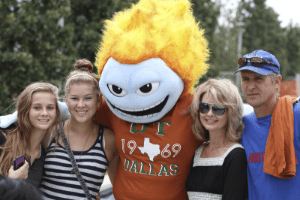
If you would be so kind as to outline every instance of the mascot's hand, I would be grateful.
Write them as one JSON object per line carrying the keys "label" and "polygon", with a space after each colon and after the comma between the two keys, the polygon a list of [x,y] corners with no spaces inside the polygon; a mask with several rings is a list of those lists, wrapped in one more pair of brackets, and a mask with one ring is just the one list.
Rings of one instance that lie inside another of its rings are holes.
{"label": "mascot's hand", "polygon": [[[17,111],[14,112],[14,113],[2,116],[0,116],[0,128],[4,129],[7,128],[14,123],[17,122]],[[58,105],[61,116],[61,119],[64,120],[68,119],[70,114],[69,113],[68,108],[65,102],[58,102]]]}
{"label": "mascot's hand", "polygon": [[62,102],[58,101],[58,105],[61,117],[61,118],[63,121],[69,118],[70,116],[70,112],[69,114],[68,108],[65,102]]}
{"label": "mascot's hand", "polygon": [[252,106],[248,104],[245,104],[244,102],[243,107],[243,116],[247,115],[253,112],[254,110]]}
{"label": "mascot's hand", "polygon": [[14,113],[2,116],[0,116],[0,128],[3,128],[4,129],[8,127],[17,121],[17,111],[14,112]]}

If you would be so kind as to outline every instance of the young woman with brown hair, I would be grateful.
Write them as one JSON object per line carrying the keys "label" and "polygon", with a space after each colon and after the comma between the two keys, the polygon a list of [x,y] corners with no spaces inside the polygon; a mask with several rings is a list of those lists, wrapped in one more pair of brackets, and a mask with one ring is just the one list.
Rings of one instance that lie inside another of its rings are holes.
{"label": "young woman with brown hair", "polygon": [[[0,174],[11,178],[24,179],[36,186],[39,186],[43,171],[43,166],[45,154],[45,149],[47,146],[47,139],[55,126],[58,122],[59,118],[59,111],[57,102],[58,98],[58,88],[50,83],[37,82],[29,85],[24,89],[18,97],[16,106],[17,112],[17,122],[15,127],[4,130],[5,141],[0,148]],[[24,164],[17,169],[13,167],[14,160],[18,157],[20,162],[23,163],[21,159],[25,156]]]}

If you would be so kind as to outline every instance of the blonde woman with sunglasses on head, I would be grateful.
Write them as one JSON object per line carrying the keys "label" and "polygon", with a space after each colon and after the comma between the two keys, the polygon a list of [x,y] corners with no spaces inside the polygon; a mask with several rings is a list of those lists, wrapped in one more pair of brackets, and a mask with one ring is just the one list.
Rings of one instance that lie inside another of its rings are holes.
{"label": "blonde woman with sunglasses on head", "polygon": [[204,141],[202,145],[195,152],[193,163],[187,182],[186,187],[188,193],[189,199],[218,199],[241,200],[247,198],[247,163],[244,149],[239,143],[243,127],[242,120],[243,104],[237,87],[227,79],[211,79],[198,86],[194,95],[191,107],[191,113],[193,121],[193,132],[199,139]]}

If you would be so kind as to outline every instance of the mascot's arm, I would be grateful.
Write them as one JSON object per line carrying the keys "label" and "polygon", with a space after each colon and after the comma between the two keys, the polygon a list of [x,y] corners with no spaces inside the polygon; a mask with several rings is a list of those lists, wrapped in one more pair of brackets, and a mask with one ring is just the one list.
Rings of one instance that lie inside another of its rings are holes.
{"label": "mascot's arm", "polygon": [[99,124],[103,125],[103,126],[108,128],[112,130],[112,124],[111,122],[116,119],[113,118],[115,118],[106,103],[104,99],[101,99],[98,110],[97,111],[95,117],[95,121]]}
{"label": "mascot's arm", "polygon": [[17,111],[14,112],[14,113],[2,116],[0,116],[0,128],[5,129],[9,127],[11,125],[17,121]]}
{"label": "mascot's arm", "polygon": [[65,102],[62,102],[58,101],[58,105],[62,121],[64,121],[70,117],[70,114],[67,106]]}
{"label": "mascot's arm", "polygon": [[247,115],[253,112],[254,110],[252,106],[248,104],[243,104],[243,116]]}
{"label": "mascot's arm", "polygon": [[113,183],[116,172],[117,167],[116,167],[118,159],[118,154],[116,150],[115,144],[115,140],[114,133],[110,130],[105,128],[103,133],[104,149],[107,159],[109,163],[108,169],[107,171],[110,179],[112,183]]}
{"label": "mascot's arm", "polygon": [[109,109],[104,99],[100,99],[99,107],[96,113],[95,117],[95,121],[99,124],[110,129],[111,130],[105,130],[110,133],[109,134],[105,134],[105,151],[108,156],[109,161],[109,165],[107,171],[109,177],[112,184],[113,184],[115,179],[119,158],[118,153],[115,146],[114,134],[115,133],[111,132],[112,123],[114,116]]}
{"label": "mascot's arm", "polygon": [[117,153],[116,153],[113,158],[109,163],[109,165],[107,171],[109,177],[112,184],[114,184],[115,176],[116,176],[117,168],[119,160],[119,157]]}

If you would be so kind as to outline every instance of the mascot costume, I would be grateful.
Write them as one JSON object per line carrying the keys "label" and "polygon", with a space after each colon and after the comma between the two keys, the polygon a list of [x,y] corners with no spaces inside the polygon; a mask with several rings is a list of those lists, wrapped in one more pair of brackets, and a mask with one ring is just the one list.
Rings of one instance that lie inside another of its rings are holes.
{"label": "mascot costume", "polygon": [[125,199],[178,200],[187,199],[185,188],[185,182],[190,169],[194,152],[199,143],[194,137],[191,127],[192,123],[188,108],[191,102],[193,87],[198,80],[207,70],[208,49],[203,30],[200,29],[193,16],[189,0],[142,0],[125,11],[116,13],[112,19],[107,21],[99,50],[96,56],[96,64],[100,77],[99,86],[105,101],[96,116],[97,121],[109,127],[115,134],[116,146],[120,159],[113,189],[116,199]]}
{"label": "mascot costume", "polygon": [[[127,10],[116,13],[111,20],[106,21],[104,33],[96,58],[96,64],[100,76],[99,85],[104,98],[96,117],[98,122],[107,126],[115,133],[115,140],[119,158],[119,162],[113,187],[115,199],[138,200],[144,199],[155,200],[182,200],[187,199],[185,184],[192,162],[194,152],[199,144],[192,132],[192,122],[189,112],[189,108],[192,98],[193,87],[201,76],[206,73],[208,56],[207,42],[204,37],[204,31],[200,29],[192,14],[191,6],[189,0],[142,0]],[[16,114],[1,117],[1,126],[4,127],[16,120]]]}

